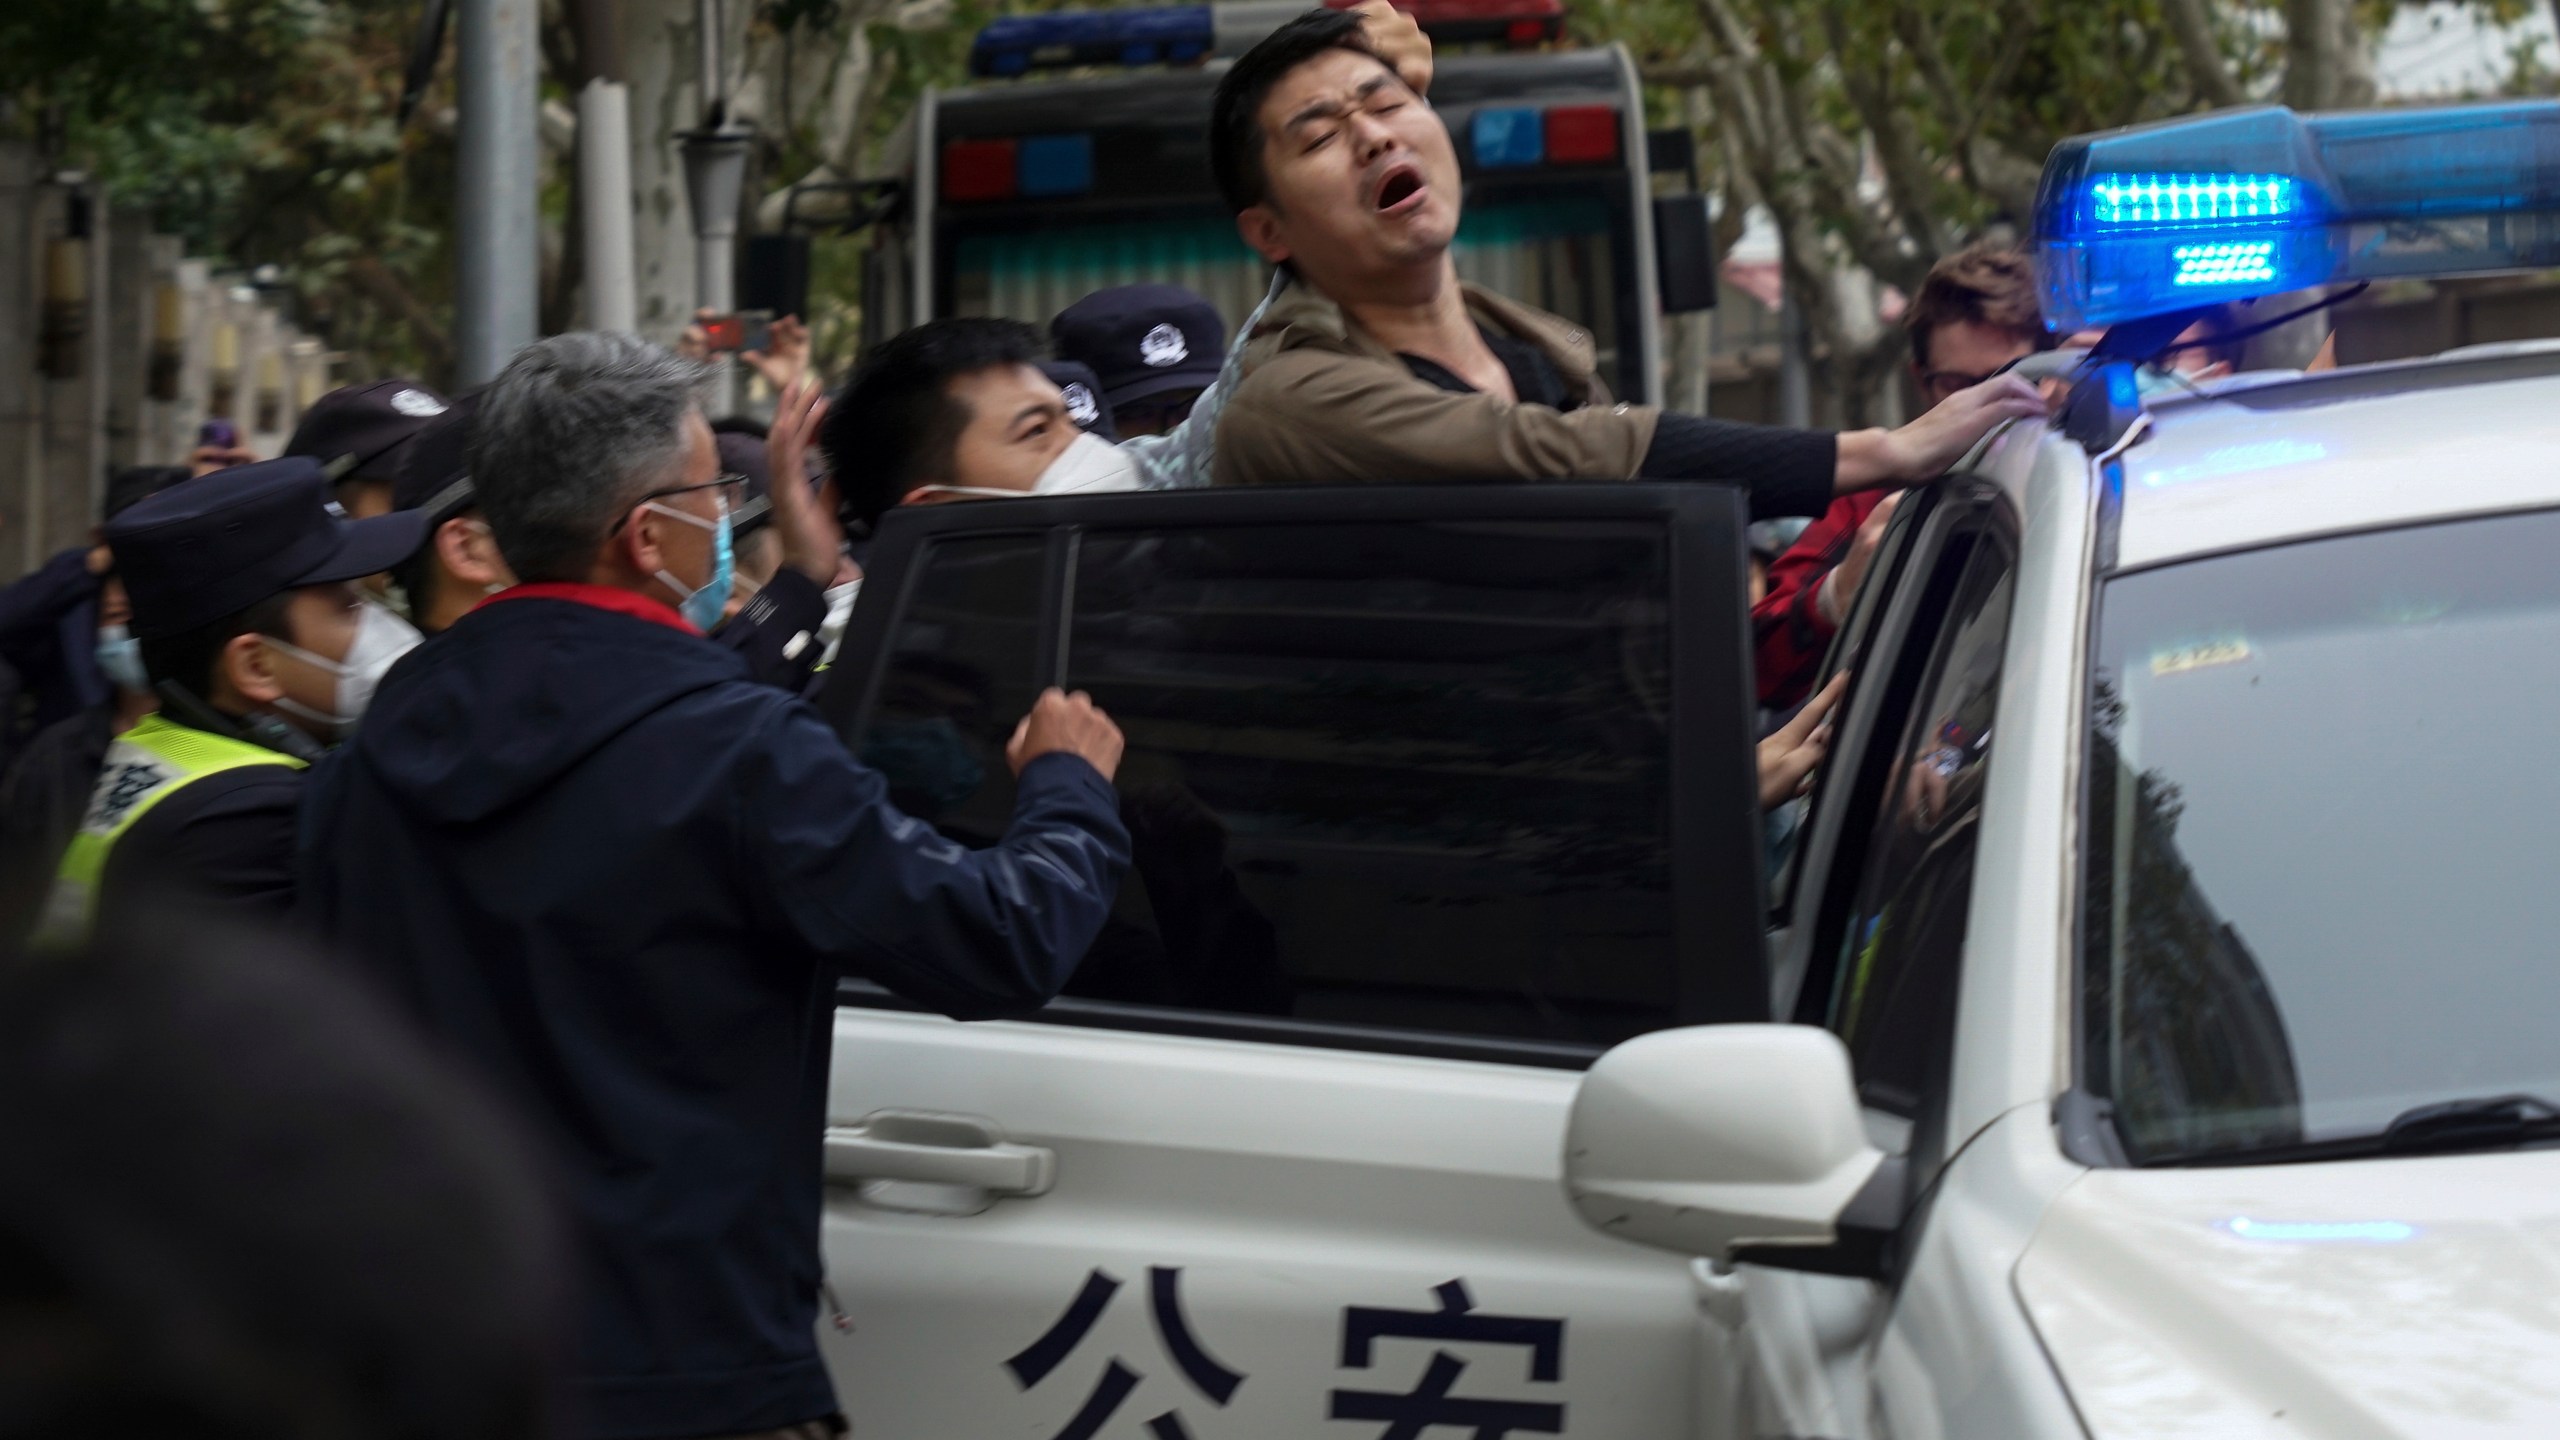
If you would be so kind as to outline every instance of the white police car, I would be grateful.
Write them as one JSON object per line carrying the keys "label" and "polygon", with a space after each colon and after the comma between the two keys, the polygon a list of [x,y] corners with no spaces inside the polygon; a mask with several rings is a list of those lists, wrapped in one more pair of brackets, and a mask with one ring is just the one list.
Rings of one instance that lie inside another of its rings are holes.
{"label": "white police car", "polygon": [[1698,1433],[1771,1436],[2547,1436],[2560,1425],[2560,1058],[2547,1019],[2560,1010],[2559,773],[2541,755],[2560,676],[2560,344],[2515,345],[2321,374],[2241,376],[2191,393],[2107,357],[2167,345],[2196,301],[2394,275],[2560,263],[2560,108],[2527,105],[2299,118],[2272,109],[2115,133],[2065,145],[2049,163],[2039,216],[2040,267],[2061,325],[2115,324],[2060,426],[2004,434],[1895,539],[1900,552],[1845,648],[1860,672],[1776,949],[1782,996],[1807,1025],[1676,1029],[1621,1046],[1588,1075],[1572,1117],[1567,1181],[1579,1212],[1607,1232],[1730,1263],[1699,1281],[1731,1350],[1736,1406]]}
{"label": "white police car", "polygon": [[2560,346],[2149,392],[2131,360],[2172,342],[2191,303],[2371,276],[2560,262],[2560,107],[2526,106],[2367,117],[2226,116],[2092,139],[2056,153],[2039,227],[2056,314],[2114,326],[2061,424],[2017,426],[1904,507],[1834,657],[1857,677],[1773,914],[1758,857],[1741,502],[1721,487],[1616,485],[1254,491],[1045,499],[895,512],[884,527],[826,707],[916,813],[969,840],[999,831],[1012,803],[1001,741],[1042,684],[1091,689],[1131,738],[1120,782],[1139,857],[1116,920],[1063,999],[1029,1020],[959,1026],[848,985],[833,1036],[826,1345],[857,1432],[874,1437],[1808,1437],[2549,1435],[2560,1418],[2560,1133],[2555,776],[2536,748],[2560,688]]}

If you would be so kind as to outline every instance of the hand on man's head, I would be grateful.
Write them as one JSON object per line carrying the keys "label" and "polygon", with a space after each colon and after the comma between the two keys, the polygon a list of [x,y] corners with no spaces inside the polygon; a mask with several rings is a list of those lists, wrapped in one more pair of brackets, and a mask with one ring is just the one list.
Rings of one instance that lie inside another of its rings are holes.
{"label": "hand on man's head", "polygon": [[1410,14],[1394,7],[1390,0],[1366,0],[1352,9],[1363,17],[1362,34],[1370,47],[1416,95],[1427,95],[1433,79],[1434,58],[1431,42]]}

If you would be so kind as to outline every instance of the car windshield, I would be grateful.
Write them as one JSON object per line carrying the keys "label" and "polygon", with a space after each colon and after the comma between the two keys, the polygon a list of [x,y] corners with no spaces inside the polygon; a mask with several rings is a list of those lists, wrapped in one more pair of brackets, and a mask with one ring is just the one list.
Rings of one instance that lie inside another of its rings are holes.
{"label": "car windshield", "polygon": [[2560,698],[2560,512],[2547,511],[2332,538],[2181,563],[2113,579],[2102,591],[2086,806],[2081,1004],[2084,1086],[2112,1103],[2118,1130],[2136,1163],[2172,1162],[2371,1135],[2417,1105],[2514,1091],[2560,1096],[2560,962],[2560,763],[2545,756]]}

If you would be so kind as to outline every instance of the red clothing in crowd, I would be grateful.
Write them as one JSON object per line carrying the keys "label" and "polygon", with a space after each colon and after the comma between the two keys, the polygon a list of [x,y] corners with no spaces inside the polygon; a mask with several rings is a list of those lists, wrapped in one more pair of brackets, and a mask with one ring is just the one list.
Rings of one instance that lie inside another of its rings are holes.
{"label": "red clothing in crowd", "polygon": [[1861,525],[1892,491],[1879,489],[1853,493],[1836,499],[1771,566],[1766,594],[1753,611],[1758,700],[1763,708],[1783,712],[1807,698],[1837,627],[1823,615],[1818,602],[1822,580],[1848,556]]}

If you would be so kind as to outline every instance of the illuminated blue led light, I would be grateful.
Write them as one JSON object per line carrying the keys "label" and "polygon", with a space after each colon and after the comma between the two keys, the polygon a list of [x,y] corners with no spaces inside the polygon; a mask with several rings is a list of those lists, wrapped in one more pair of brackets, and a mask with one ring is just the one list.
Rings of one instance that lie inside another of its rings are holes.
{"label": "illuminated blue led light", "polygon": [[2177,267],[2172,278],[2173,286],[2186,287],[2243,284],[2257,286],[2274,281],[2277,273],[2273,261],[2275,242],[2271,241],[2202,243],[2176,246],[2171,253]]}
{"label": "illuminated blue led light", "polygon": [[2321,1222],[2282,1222],[2254,1220],[2247,1217],[2236,1217],[2226,1222],[2226,1228],[2234,1235],[2244,1239],[2285,1243],[2397,1243],[2412,1239],[2418,1234],[2416,1227],[2404,1222],[2391,1221]]}
{"label": "illuminated blue led light", "polygon": [[2127,409],[2136,408],[2140,402],[2139,382],[2132,365],[2119,362],[2106,370],[2106,380],[2110,401],[2117,407]]}
{"label": "illuminated blue led light", "polygon": [[2036,201],[2033,229],[2045,319],[2062,334],[2245,296],[2332,284],[2560,268],[2560,104],[2537,100],[2303,115],[2273,106],[2246,107],[2064,140],[2050,153]]}
{"label": "illuminated blue led light", "polygon": [[2097,175],[2088,186],[2090,220],[2099,226],[2110,227],[2281,222],[2298,216],[2303,207],[2301,187],[2293,177],[2273,174],[2108,174]]}

